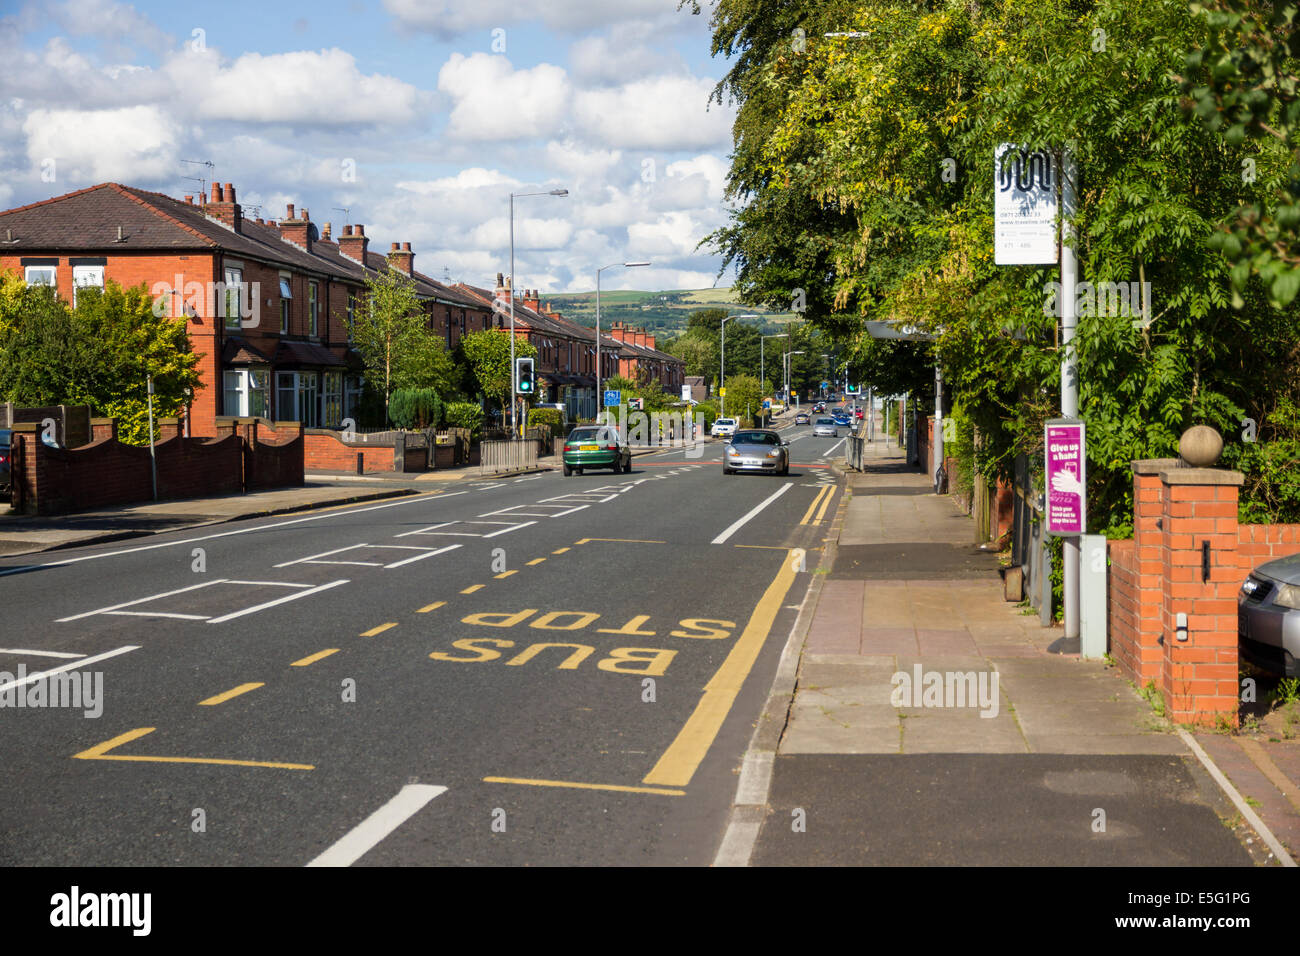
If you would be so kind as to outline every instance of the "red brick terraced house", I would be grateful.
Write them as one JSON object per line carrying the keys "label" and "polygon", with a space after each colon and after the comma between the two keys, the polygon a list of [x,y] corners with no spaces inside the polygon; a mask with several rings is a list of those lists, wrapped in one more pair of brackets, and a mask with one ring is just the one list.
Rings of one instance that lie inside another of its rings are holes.
{"label": "red brick terraced house", "polygon": [[[366,278],[388,267],[385,257],[369,251],[363,225],[349,225],[335,242],[327,222],[322,235],[304,208],[299,215],[292,204],[281,222],[244,218],[232,184],[212,184],[211,197],[172,197],[114,183],[107,183],[0,213],[0,270],[16,270],[30,283],[50,284],[72,302],[79,287],[102,286],[109,279],[129,288],[143,283],[162,300],[163,315],[186,318],[192,349],[202,356],[199,367],[204,387],[194,397],[185,426],[194,436],[215,436],[215,417],[236,415],[300,421],[307,427],[335,427],[356,414],[362,386],[362,363],[348,344],[347,320],[364,300]],[[416,280],[417,291],[432,324],[452,346],[466,331],[487,326],[490,312],[464,294],[414,272],[410,244],[393,244],[396,264]]]}
{"label": "red brick terraced house", "polygon": [[647,333],[644,329],[636,329],[617,321],[609,331],[610,336],[620,342],[623,347],[619,353],[619,374],[633,381],[640,381],[644,378],[659,383],[662,389],[676,397],[681,396],[681,387],[685,382],[685,360],[655,349],[655,336]]}

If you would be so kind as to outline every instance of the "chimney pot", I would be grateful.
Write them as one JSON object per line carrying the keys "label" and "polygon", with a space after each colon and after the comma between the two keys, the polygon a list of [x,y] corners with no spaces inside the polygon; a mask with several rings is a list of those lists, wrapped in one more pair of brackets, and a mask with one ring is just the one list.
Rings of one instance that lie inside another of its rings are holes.
{"label": "chimney pot", "polygon": [[217,183],[213,183],[211,189],[211,202],[215,203],[223,201],[221,191],[221,186]]}
{"label": "chimney pot", "polygon": [[402,251],[411,251],[411,247],[410,242],[402,242]]}
{"label": "chimney pot", "polygon": [[329,241],[331,237],[331,223],[327,221],[324,225],[323,230],[322,237],[324,241]]}
{"label": "chimney pot", "polygon": [[286,219],[291,220],[295,219],[295,209],[294,204],[288,202],[287,207],[287,212]]}
{"label": "chimney pot", "polygon": [[353,227],[349,224],[345,224],[343,235],[348,236],[353,235]]}
{"label": "chimney pot", "polygon": [[302,211],[302,221],[309,221],[309,211],[304,207]]}
{"label": "chimney pot", "polygon": [[224,189],[225,202],[235,203],[236,199],[235,187],[230,183],[226,183]]}
{"label": "chimney pot", "polygon": [[188,194],[184,196],[184,201],[188,204],[193,204],[193,194]]}
{"label": "chimney pot", "polygon": [[400,250],[399,242],[392,242],[390,251],[395,252]]}
{"label": "chimney pot", "polygon": [[356,224],[354,227],[354,235],[359,236],[364,236],[364,224]]}

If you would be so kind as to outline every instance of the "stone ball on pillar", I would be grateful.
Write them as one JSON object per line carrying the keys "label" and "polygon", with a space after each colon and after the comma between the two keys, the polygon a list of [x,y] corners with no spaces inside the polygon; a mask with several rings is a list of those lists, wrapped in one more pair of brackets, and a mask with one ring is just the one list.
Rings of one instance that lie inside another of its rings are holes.
{"label": "stone ball on pillar", "polygon": [[1193,426],[1184,432],[1179,441],[1179,455],[1188,466],[1200,468],[1210,467],[1218,460],[1223,448],[1223,438],[1217,430],[1210,426],[1201,424]]}

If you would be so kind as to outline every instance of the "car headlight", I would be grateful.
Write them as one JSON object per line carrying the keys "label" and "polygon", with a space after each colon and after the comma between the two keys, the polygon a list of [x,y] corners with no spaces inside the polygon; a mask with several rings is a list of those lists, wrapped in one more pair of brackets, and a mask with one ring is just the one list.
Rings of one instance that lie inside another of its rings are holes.
{"label": "car headlight", "polygon": [[767,456],[769,458],[776,458],[780,456],[780,451],[778,450],[768,451]]}
{"label": "car headlight", "polygon": [[1280,584],[1272,602],[1278,606],[1300,610],[1300,588],[1295,585],[1287,584]]}
{"label": "car headlight", "polygon": [[728,449],[728,455],[740,455],[739,451],[735,447],[729,446]]}

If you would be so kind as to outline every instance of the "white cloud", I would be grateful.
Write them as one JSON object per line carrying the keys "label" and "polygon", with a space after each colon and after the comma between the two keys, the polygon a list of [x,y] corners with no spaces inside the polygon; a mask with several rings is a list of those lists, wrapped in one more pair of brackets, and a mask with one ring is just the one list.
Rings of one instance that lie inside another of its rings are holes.
{"label": "white cloud", "polygon": [[686,71],[685,63],[675,51],[663,44],[662,31],[646,21],[632,21],[613,25],[608,32],[584,37],[573,43],[569,49],[568,62],[574,75],[584,80],[609,84],[620,83],[654,74]]}
{"label": "white cloud", "polygon": [[184,95],[195,104],[198,118],[257,123],[280,123],[294,126],[399,125],[413,122],[421,112],[417,87],[390,76],[361,74],[351,53],[334,48],[317,52],[300,51],[268,55],[246,53],[225,67],[214,50],[181,52],[168,59],[164,69]]}
{"label": "white cloud", "polygon": [[[668,24],[690,15],[677,12],[677,0],[503,0],[384,0],[384,6],[404,28],[430,32],[442,38],[451,38],[476,30],[488,31],[513,25],[537,21],[554,30],[569,31],[584,31],[631,19],[653,19],[660,24]],[[489,41],[485,35],[485,47]]]}
{"label": "white cloud", "polygon": [[634,81],[618,88],[581,90],[574,97],[574,120],[590,140],[622,147],[671,150],[725,147],[730,144],[733,109],[716,106],[706,110],[713,83],[704,77],[660,76]]}
{"label": "white cloud", "polygon": [[174,40],[131,5],[108,0],[66,0],[49,10],[60,27],[72,35],[92,36],[111,46],[115,54],[122,55],[138,44],[158,53],[174,46]]}
{"label": "white cloud", "polygon": [[529,69],[515,70],[508,59],[499,55],[476,53],[468,57],[455,52],[439,71],[438,90],[452,97],[455,102],[450,114],[448,131],[452,136],[469,140],[510,140],[551,136],[561,128],[570,92],[565,70],[557,66],[544,63]]}
{"label": "white cloud", "polygon": [[22,125],[27,138],[27,156],[33,166],[39,166],[47,158],[54,158],[59,182],[79,181],[83,184],[114,180],[129,183],[170,177],[179,166],[178,143],[181,133],[178,125],[157,106],[139,106],[112,110],[32,110]]}

